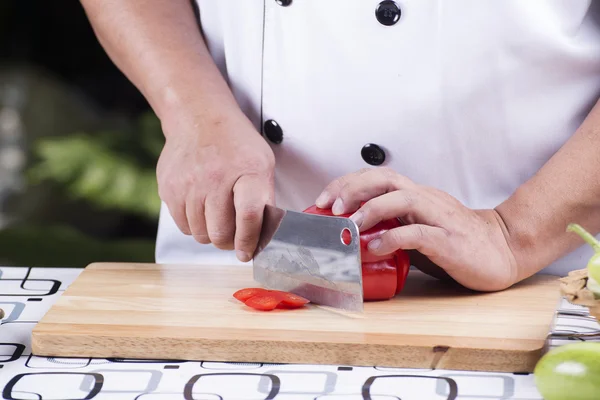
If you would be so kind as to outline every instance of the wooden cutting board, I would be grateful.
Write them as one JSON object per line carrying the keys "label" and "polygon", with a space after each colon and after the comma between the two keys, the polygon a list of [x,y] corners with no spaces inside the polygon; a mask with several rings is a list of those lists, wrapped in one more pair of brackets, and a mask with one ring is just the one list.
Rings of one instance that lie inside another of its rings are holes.
{"label": "wooden cutting board", "polygon": [[46,356],[192,360],[377,366],[520,372],[531,372],[545,348],[560,298],[557,277],[535,276],[503,292],[491,293],[476,293],[448,283],[443,283],[416,271],[410,273],[405,290],[391,301],[365,303],[365,313],[358,315],[315,305],[296,310],[254,311],[231,296],[239,288],[256,286],[250,268],[245,266],[214,266],[99,263],[88,266],[33,329],[32,343],[34,355]]}

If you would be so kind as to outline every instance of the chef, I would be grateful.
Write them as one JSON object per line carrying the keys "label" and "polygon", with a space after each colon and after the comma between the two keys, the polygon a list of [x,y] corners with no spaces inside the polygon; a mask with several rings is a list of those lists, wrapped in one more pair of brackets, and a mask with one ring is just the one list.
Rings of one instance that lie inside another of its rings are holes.
{"label": "chef", "polygon": [[564,231],[568,223],[576,221],[595,234],[600,231],[600,2],[588,0],[487,1],[471,0],[198,0],[196,4],[186,0],[81,0],[99,39],[113,61],[144,95],[160,119],[166,140],[156,170],[162,204],[156,250],[157,263],[244,263],[250,260],[258,239],[265,203],[300,211],[316,203],[337,213],[350,212],[362,231],[383,219],[398,217],[405,223],[369,243],[373,252],[387,253],[399,248],[410,250],[413,264],[433,275],[451,277],[472,290],[501,290],[539,271],[561,275],[584,266],[592,253],[577,235]]}

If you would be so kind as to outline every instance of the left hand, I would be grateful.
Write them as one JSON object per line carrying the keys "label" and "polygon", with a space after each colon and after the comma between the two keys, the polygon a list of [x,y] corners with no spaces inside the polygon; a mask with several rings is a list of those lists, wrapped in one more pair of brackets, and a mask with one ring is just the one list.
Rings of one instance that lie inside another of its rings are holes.
{"label": "left hand", "polygon": [[[319,208],[331,208],[334,215],[355,212],[350,218],[355,221],[361,232],[383,220],[398,218],[403,222],[403,226],[388,231],[369,243],[370,251],[375,254],[388,254],[398,249],[416,250],[442,269],[458,283],[473,290],[486,291],[504,290],[517,282],[517,261],[511,249],[508,232],[501,217],[494,209],[478,210],[470,209],[445,192],[418,184],[388,168],[380,167],[358,171],[340,178],[329,184],[315,202]],[[418,259],[410,259],[416,267],[426,272],[427,265],[420,266]],[[360,209],[361,202],[366,202]]]}

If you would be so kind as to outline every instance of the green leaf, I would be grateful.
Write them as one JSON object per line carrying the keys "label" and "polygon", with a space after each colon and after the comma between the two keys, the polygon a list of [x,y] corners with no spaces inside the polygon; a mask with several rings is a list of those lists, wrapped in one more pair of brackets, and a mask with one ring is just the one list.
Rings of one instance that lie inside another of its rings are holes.
{"label": "green leaf", "polygon": [[160,208],[155,168],[140,166],[133,157],[129,157],[110,147],[111,143],[102,136],[88,135],[79,133],[70,136],[40,139],[33,149],[40,160],[28,172],[31,182],[38,183],[47,180],[65,185],[71,197],[84,199],[97,206],[109,209],[117,209],[153,218],[157,218]]}

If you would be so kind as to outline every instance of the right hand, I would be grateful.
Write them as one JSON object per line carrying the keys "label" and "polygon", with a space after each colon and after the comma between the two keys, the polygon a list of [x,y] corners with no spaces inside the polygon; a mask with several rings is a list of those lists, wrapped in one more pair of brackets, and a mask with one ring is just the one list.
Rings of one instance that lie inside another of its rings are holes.
{"label": "right hand", "polygon": [[274,203],[274,155],[270,147],[242,112],[237,111],[209,121],[191,113],[171,115],[168,121],[163,120],[161,124],[167,140],[157,164],[157,175],[160,198],[165,202],[177,226],[184,234],[193,236],[199,243],[206,244],[213,243],[217,248],[236,251],[237,258],[243,262],[250,261],[257,245],[262,225],[264,205]]}

